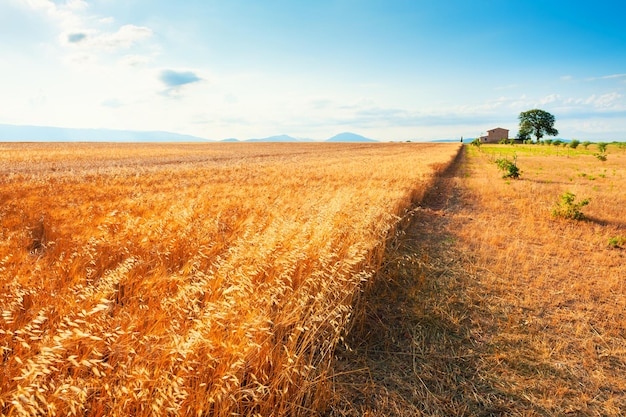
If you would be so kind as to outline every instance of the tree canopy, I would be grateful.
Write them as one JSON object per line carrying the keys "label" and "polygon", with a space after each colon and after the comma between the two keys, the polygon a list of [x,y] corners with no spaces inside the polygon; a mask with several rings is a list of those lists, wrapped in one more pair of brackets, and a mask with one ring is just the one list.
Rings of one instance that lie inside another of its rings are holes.
{"label": "tree canopy", "polygon": [[520,123],[518,137],[521,139],[528,139],[530,135],[534,135],[539,142],[544,135],[551,136],[555,136],[559,134],[558,129],[554,128],[555,118],[552,114],[546,111],[538,109],[534,109],[519,113],[519,119]]}

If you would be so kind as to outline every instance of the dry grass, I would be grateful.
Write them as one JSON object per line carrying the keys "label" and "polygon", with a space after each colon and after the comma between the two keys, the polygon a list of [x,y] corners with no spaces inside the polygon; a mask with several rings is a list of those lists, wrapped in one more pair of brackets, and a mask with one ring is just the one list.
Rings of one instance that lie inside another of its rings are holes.
{"label": "dry grass", "polygon": [[[335,403],[328,414],[334,416],[418,416],[620,416],[626,414],[626,251],[618,238],[626,235],[626,152],[610,144],[606,162],[601,162],[589,151],[537,146],[482,145],[481,150],[467,146],[465,154],[414,211],[413,219],[387,250],[384,266],[366,299],[366,319],[347,337],[349,348],[339,353],[335,362]],[[576,221],[554,218],[550,211],[566,190],[591,201],[583,210],[588,220]],[[523,179],[505,181],[493,161],[516,152]]]}
{"label": "dry grass", "polygon": [[137,416],[150,415],[309,415],[325,408],[331,392],[328,372],[332,354],[352,315],[361,286],[381,263],[385,240],[409,207],[421,198],[436,172],[447,165],[459,146],[426,144],[313,144],[291,145],[259,144],[137,145],[115,144],[0,144],[0,311],[0,350],[0,414],[4,416],[33,415]]}

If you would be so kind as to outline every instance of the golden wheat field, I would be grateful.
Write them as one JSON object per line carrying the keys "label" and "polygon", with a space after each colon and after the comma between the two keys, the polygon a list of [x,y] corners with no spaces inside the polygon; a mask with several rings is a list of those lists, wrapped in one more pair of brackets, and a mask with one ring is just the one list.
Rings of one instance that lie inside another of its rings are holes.
{"label": "golden wheat field", "polygon": [[220,144],[0,144],[0,350],[0,414],[4,416],[43,415],[119,416],[174,415],[222,416],[243,415],[306,415],[323,410],[330,393],[328,373],[331,353],[349,325],[356,299],[374,270],[380,265],[386,239],[406,210],[422,196],[435,174],[449,164],[459,150],[458,144]]}

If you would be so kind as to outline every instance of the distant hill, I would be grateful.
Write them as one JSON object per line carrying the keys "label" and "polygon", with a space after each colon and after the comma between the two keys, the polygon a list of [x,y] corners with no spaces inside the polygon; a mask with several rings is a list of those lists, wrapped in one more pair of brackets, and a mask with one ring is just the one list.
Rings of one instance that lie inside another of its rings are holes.
{"label": "distant hill", "polygon": [[379,142],[376,140],[372,139],[353,133],[349,132],[345,132],[336,135],[326,140],[326,142]]}
{"label": "distant hill", "polygon": [[295,138],[288,135],[276,135],[278,136],[273,136],[264,138],[250,139],[245,140],[245,142],[310,142],[314,140],[308,139]]}
{"label": "distant hill", "polygon": [[82,129],[35,126],[9,125],[0,124],[0,141],[5,142],[207,142],[207,139],[194,136],[160,131],[139,131],[104,129]]}

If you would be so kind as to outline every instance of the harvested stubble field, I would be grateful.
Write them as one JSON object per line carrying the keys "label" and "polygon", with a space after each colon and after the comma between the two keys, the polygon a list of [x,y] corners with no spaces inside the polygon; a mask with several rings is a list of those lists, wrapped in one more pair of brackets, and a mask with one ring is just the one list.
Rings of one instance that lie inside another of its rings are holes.
{"label": "harvested stubble field", "polygon": [[[411,220],[388,245],[383,265],[365,297],[367,313],[346,338],[349,348],[338,352],[334,365],[336,402],[330,416],[626,416],[626,148],[610,144],[604,162],[597,159],[598,149],[592,144],[588,150],[535,145],[500,145],[466,146],[457,161],[440,178],[413,212]],[[575,193],[577,202],[588,197],[591,202],[581,209],[586,219],[579,221],[553,217],[552,210],[567,191]],[[520,180],[505,180],[494,162],[500,158],[514,158],[522,172]]]}
{"label": "harvested stubble field", "polygon": [[361,291],[383,261],[384,247],[404,214],[422,197],[436,173],[448,165],[460,148],[455,144],[223,144],[0,144],[0,350],[0,414],[4,416],[39,415],[123,416],[168,415],[228,416],[235,415],[309,415],[326,409],[333,398],[332,354],[354,315]]}

